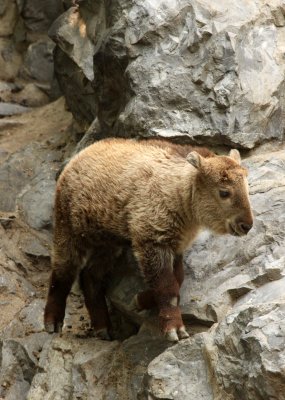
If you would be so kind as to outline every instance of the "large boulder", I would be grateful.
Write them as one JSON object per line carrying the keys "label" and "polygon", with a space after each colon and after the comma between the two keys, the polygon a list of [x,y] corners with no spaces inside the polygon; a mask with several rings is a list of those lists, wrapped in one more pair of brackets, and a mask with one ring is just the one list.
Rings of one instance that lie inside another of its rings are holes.
{"label": "large boulder", "polygon": [[[82,124],[90,124],[91,119],[98,117],[103,135],[158,135],[218,144],[229,144],[248,149],[268,140],[282,140],[284,133],[284,75],[285,65],[283,55],[284,17],[284,5],[282,0],[254,2],[233,2],[229,9],[224,2],[179,0],[172,2],[152,2],[138,1],[134,3],[115,1],[109,9],[105,8],[104,3],[83,2],[79,7],[70,7],[52,26],[51,35],[58,47],[55,65],[57,76],[74,115]],[[78,107],[80,93],[73,97],[78,90],[85,95],[82,100],[91,114],[87,116],[82,105]],[[90,107],[91,100],[95,106]]]}
{"label": "large boulder", "polygon": [[17,0],[17,4],[25,25],[28,30],[35,32],[39,32],[46,33],[50,26],[53,22],[63,11],[63,6],[61,0],[24,0]]}
{"label": "large boulder", "polygon": [[11,36],[14,32],[15,27],[17,22],[18,14],[17,6],[15,0],[10,1],[8,0],[1,0],[0,5],[0,37],[2,37]]}
{"label": "large boulder", "polygon": [[285,298],[284,291],[285,283],[284,279],[269,283],[249,294],[239,301],[223,321],[217,327],[205,348],[208,353],[216,388],[220,394],[218,399],[224,398],[222,392],[230,398],[254,400],[258,398],[263,399],[271,398],[281,400],[285,399],[284,390],[284,367],[285,345]]}
{"label": "large boulder", "polygon": [[[63,12],[64,8],[61,0],[36,1],[30,0],[25,1],[19,0],[0,0],[0,80],[13,81],[17,81],[17,84],[23,87],[26,81],[39,81],[43,90],[53,99],[59,97],[59,90],[57,82],[54,77],[53,54],[53,50],[55,45],[48,36],[47,32],[53,21]],[[12,90],[9,97],[13,97],[13,102],[19,103],[22,101],[14,96]]]}

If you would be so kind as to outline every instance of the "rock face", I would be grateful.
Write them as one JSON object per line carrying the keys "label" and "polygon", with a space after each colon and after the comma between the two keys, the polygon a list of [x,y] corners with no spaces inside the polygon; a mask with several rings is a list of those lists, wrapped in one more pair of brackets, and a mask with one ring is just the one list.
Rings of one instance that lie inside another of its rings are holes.
{"label": "rock face", "polygon": [[[60,83],[75,117],[82,123],[89,123],[96,117],[100,120],[102,135],[160,135],[216,144],[232,144],[244,148],[252,148],[256,145],[269,140],[282,140],[284,132],[284,62],[283,57],[284,37],[284,5],[282,0],[273,1],[233,2],[229,9],[225,1],[217,3],[205,0],[183,0],[168,2],[157,1],[153,2],[138,1],[131,3],[118,0],[112,3],[112,8],[105,9],[104,2],[85,2],[79,7],[70,8],[56,21],[51,29],[51,35],[58,45],[55,61],[55,67]],[[84,112],[81,100],[86,106],[90,114]]]}
{"label": "rock face", "polygon": [[[57,399],[136,400],[170,399],[175,400],[285,400],[285,204],[284,87],[285,9],[283,0],[216,2],[205,0],[146,1],[68,1],[0,0],[0,306],[0,398],[39,400]],[[49,335],[44,332],[42,318],[49,275],[53,202],[56,175],[67,158],[94,141],[106,136],[146,136],[161,135],[180,142],[196,142],[211,145],[219,151],[232,146],[244,149],[243,162],[249,169],[250,196],[255,216],[254,227],[245,238],[217,237],[204,231],[185,255],[185,279],[181,291],[181,308],[190,338],[172,345],[159,335],[156,312],[138,312],[132,308],[131,299],[144,285],[130,249],[125,249],[118,259],[116,270],[108,282],[108,298],[115,338],[111,343],[92,338],[82,296],[74,287],[68,301],[63,335]],[[53,76],[55,72],[66,99],[46,104],[58,94]],[[65,106],[65,102],[79,125],[75,123]]]}
{"label": "rock face", "polygon": [[[55,46],[52,40],[47,36],[47,31],[52,23],[63,11],[63,6],[60,0],[37,1],[29,0],[25,1],[15,0],[2,0],[0,3],[0,99],[6,102],[10,102],[22,105],[39,106],[47,103],[51,97],[53,100],[59,96],[59,91],[57,83],[54,77],[53,50]],[[15,82],[15,87],[1,91],[2,81]],[[31,84],[35,84],[35,89],[31,92]]]}
{"label": "rock face", "polygon": [[284,278],[279,281],[268,283],[258,290],[239,301],[240,306],[235,306],[225,319],[217,328],[212,343],[207,347],[212,361],[212,369],[215,376],[217,388],[224,387],[225,393],[235,399],[242,398],[253,400],[259,398],[284,399],[284,360],[285,350],[284,335],[285,331],[284,318],[285,314],[284,293]]}

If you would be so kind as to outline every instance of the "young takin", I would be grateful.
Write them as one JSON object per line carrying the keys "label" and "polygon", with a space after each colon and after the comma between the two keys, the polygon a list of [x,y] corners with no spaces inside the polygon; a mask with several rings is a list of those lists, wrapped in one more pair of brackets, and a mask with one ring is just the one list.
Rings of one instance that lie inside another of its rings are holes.
{"label": "young takin", "polygon": [[218,156],[204,148],[178,145],[162,140],[105,139],[89,146],[73,157],[65,167],[57,182],[54,215],[54,233],[51,278],[44,318],[46,330],[51,333],[61,331],[63,323],[67,297],[74,281],[79,274],[86,305],[90,316],[92,326],[98,335],[106,338],[110,329],[110,322],[106,303],[103,280],[114,264],[113,256],[124,243],[130,243],[148,288],[137,295],[135,301],[139,309],[158,307],[160,328],[169,340],[175,341],[188,336],[183,323],[179,306],[179,290],[184,278],[182,258],[183,254],[202,228],[207,228],[218,234],[246,235],[253,226],[253,217],[248,194],[247,170],[240,165],[240,156],[238,150],[231,150],[228,156]]}

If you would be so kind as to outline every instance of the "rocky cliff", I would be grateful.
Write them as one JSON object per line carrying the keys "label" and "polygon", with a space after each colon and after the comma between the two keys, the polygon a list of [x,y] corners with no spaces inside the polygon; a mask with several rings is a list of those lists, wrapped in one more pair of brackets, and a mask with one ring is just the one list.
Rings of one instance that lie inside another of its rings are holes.
{"label": "rocky cliff", "polygon": [[[0,290],[1,318],[0,397],[10,400],[74,399],[135,400],[157,399],[188,400],[285,400],[285,147],[284,143],[285,117],[284,87],[285,83],[285,5],[283,0],[261,1],[160,0],[64,1],[4,1],[0,2],[0,170]],[[205,231],[185,255],[186,278],[182,288],[181,307],[191,338],[172,345],[159,336],[155,314],[134,311],[130,305],[132,297],[143,284],[130,251],[125,251],[109,284],[108,297],[117,339],[106,343],[90,336],[88,319],[81,294],[75,288],[69,299],[63,335],[49,335],[43,331],[42,315],[48,282],[52,208],[56,174],[64,161],[76,151],[97,139],[110,136],[135,137],[157,135],[182,143],[202,143],[221,153],[231,147],[239,148],[249,172],[250,194],[256,222],[246,238],[216,237]],[[65,97],[49,103],[59,97],[61,91]]]}

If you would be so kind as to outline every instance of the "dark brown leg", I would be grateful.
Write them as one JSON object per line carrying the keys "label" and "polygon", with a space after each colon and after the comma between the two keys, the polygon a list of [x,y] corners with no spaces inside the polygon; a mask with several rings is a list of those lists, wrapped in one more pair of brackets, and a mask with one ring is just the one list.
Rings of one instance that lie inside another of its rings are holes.
{"label": "dark brown leg", "polygon": [[90,317],[91,325],[97,336],[103,339],[110,339],[110,331],[111,325],[105,296],[104,277],[113,265],[112,249],[98,248],[94,252],[87,266],[83,270],[80,275],[80,281],[84,296],[86,306]]}
{"label": "dark brown leg", "polygon": [[183,260],[183,256],[181,255],[177,255],[175,258],[173,270],[177,281],[180,289],[184,280],[184,273]]}
{"label": "dark brown leg", "polygon": [[[161,331],[171,340],[176,341],[180,338],[183,338],[188,336],[185,330],[178,304],[179,304],[179,285],[173,271],[174,271],[174,255],[170,249],[155,245],[144,244],[135,248],[135,253],[145,278],[152,290],[153,299],[149,301],[154,301],[159,310],[159,322]],[[146,298],[142,297],[146,304]]]}
{"label": "dark brown leg", "polygon": [[83,292],[86,306],[90,317],[91,325],[97,335],[103,339],[110,339],[110,328],[111,326],[109,317],[108,308],[106,303],[105,292],[103,285],[103,283],[97,280],[89,269],[85,268],[81,273],[80,277],[81,285]]}
{"label": "dark brown leg", "polygon": [[146,310],[154,308],[157,304],[156,303],[154,290],[152,289],[147,289],[143,291],[138,293],[136,296],[136,301],[135,301],[137,309],[140,310]]}
{"label": "dark brown leg", "polygon": [[[143,309],[151,309],[157,306],[155,296],[154,290],[152,289],[148,289],[139,293],[138,293],[136,302],[137,304],[138,309],[142,310]],[[178,284],[180,289],[184,279],[183,257],[182,255],[178,255],[176,256],[175,256],[173,268],[174,275]]]}
{"label": "dark brown leg", "polygon": [[57,332],[61,332],[65,313],[66,304],[66,300],[71,288],[74,281],[75,277],[74,269],[62,265],[59,267],[54,269],[51,275],[49,290],[46,304],[44,314],[44,323],[46,331],[50,333]]}

